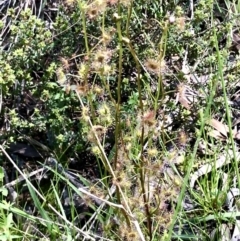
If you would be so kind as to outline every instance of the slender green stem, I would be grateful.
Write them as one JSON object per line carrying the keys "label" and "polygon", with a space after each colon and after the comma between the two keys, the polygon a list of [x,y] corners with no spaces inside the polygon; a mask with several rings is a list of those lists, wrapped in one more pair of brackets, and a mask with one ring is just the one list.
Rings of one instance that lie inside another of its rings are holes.
{"label": "slender green stem", "polygon": [[[163,31],[160,43],[159,44],[159,60],[162,66],[162,63],[164,60],[167,44],[168,30],[168,23],[166,20],[165,25],[163,28]],[[161,68],[160,71],[158,78],[158,85],[156,97],[155,96],[154,110],[157,111],[159,105],[158,102],[160,98],[161,94],[162,96],[164,95],[164,91],[162,77]]]}
{"label": "slender green stem", "polygon": [[116,106],[116,102],[112,95],[112,93],[109,87],[109,85],[106,81],[106,77],[104,76],[103,75],[101,79],[104,85],[104,86],[106,89],[113,104],[114,103]]}
{"label": "slender green stem", "polygon": [[[120,125],[121,125],[120,120],[120,116],[121,96],[121,90],[122,74],[122,70],[123,52],[122,39],[121,20],[119,19],[116,20],[118,37],[119,42],[118,43],[119,53],[118,72],[117,92],[117,102],[115,102],[116,113],[115,118],[116,125],[115,134],[115,142],[116,148],[114,162],[114,168],[116,168],[118,155],[118,142],[120,135],[121,128]],[[117,186],[117,197],[119,204],[121,201],[121,197],[124,197],[121,195],[121,191],[119,186]],[[123,215],[124,216],[129,227],[131,226],[131,224],[128,216],[124,210],[121,210]],[[118,16],[121,16],[121,7],[119,3],[118,6]]]}
{"label": "slender green stem", "polygon": [[[120,115],[121,97],[121,91],[122,73],[122,68],[123,54],[122,35],[121,25],[121,21],[122,20],[118,19],[116,21],[117,26],[118,40],[119,40],[118,44],[119,52],[118,71],[117,93],[116,114],[115,119],[116,123],[115,136],[115,141],[117,147],[118,143],[118,142],[120,134]],[[116,148],[115,159],[114,163],[114,167],[116,168],[118,153],[118,148]],[[121,7],[119,3],[118,6],[118,16],[121,16]]]}
{"label": "slender green stem", "polygon": [[126,34],[129,39],[130,35],[129,37],[129,32],[130,26],[129,28],[130,24],[130,21],[132,13],[133,3],[132,1],[128,9],[128,13],[126,27]]}
{"label": "slender green stem", "polygon": [[83,4],[81,0],[78,0],[78,5],[81,11],[82,20],[83,30],[85,45],[86,50],[88,58],[90,56],[90,52],[89,47],[87,34],[86,19],[85,10],[83,6],[84,6],[84,2]]}
{"label": "slender green stem", "polygon": [[[149,204],[147,194],[145,188],[145,175],[144,158],[143,154],[144,150],[144,126],[142,126],[141,135],[141,141],[140,139],[141,144],[141,148],[140,161],[141,159],[140,166],[140,179],[143,196],[144,205],[145,207],[145,211],[147,218],[147,224],[149,233],[150,241],[152,238],[152,229],[151,214],[149,208]],[[133,47],[130,42],[128,45],[128,46],[131,53],[135,61],[137,70],[137,81],[139,97],[139,104],[142,116],[144,111],[143,106],[142,95],[141,78],[140,80],[141,67],[137,57],[136,53],[133,48]]]}
{"label": "slender green stem", "polygon": [[[147,224],[149,235],[150,240],[152,240],[152,227],[151,214],[149,208],[149,203],[148,196],[145,189],[145,175],[144,158],[143,154],[144,150],[144,125],[142,125],[141,136],[141,141],[140,139],[141,145],[140,164],[140,179],[142,192],[146,216],[147,218]],[[137,71],[137,82],[139,98],[139,105],[141,112],[142,116],[144,112],[143,106],[142,95],[141,77],[140,79],[141,73],[141,67],[137,57],[137,55],[133,47],[129,41],[128,46],[128,47],[134,59],[136,65]],[[126,31],[128,39],[130,40],[129,29],[129,24],[132,11],[132,3],[128,10],[128,19],[126,27]]]}

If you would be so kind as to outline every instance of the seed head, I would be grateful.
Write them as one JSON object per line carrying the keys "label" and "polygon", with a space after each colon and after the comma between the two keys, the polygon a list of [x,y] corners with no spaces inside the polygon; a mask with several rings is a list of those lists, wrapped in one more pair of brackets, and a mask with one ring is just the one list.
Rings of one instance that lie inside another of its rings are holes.
{"label": "seed head", "polygon": [[94,195],[100,198],[104,198],[104,194],[101,189],[95,186],[91,186],[89,189],[89,192]]}
{"label": "seed head", "polygon": [[91,150],[94,155],[97,156],[101,156],[101,151],[98,146],[92,146]]}
{"label": "seed head", "polygon": [[61,62],[64,70],[68,70],[70,66],[68,60],[67,59],[63,57],[59,57],[59,59]]}
{"label": "seed head", "polygon": [[180,131],[179,135],[178,136],[178,145],[183,148],[185,147],[187,143],[188,137],[187,133],[184,131]]}
{"label": "seed head", "polygon": [[81,199],[82,198],[84,202],[85,205],[86,203],[86,206],[92,206],[94,204],[90,196],[86,195],[82,195]]}
{"label": "seed head", "polygon": [[121,172],[117,174],[115,178],[114,177],[113,182],[114,184],[119,186],[123,188],[130,188],[131,184],[125,172],[123,171],[121,171]]}
{"label": "seed head", "polygon": [[148,126],[153,126],[155,123],[155,112],[153,111],[148,111],[145,113],[144,114],[142,118],[142,122]]}
{"label": "seed head", "polygon": [[111,42],[112,38],[112,35],[111,37],[110,33],[104,31],[102,34],[102,42],[106,45],[107,45]]}
{"label": "seed head", "polygon": [[130,151],[132,147],[132,143],[128,142],[130,143],[127,143],[125,148],[126,148],[127,151]]}
{"label": "seed head", "polygon": [[141,129],[137,129],[136,134],[136,135],[139,139],[142,135],[142,133]]}
{"label": "seed head", "polygon": [[93,142],[91,143],[96,143],[96,136],[101,140],[106,131],[106,128],[102,127],[104,126],[99,125],[95,125],[95,127],[94,125],[92,129],[88,134],[88,141]]}
{"label": "seed head", "polygon": [[89,113],[89,108],[87,107],[83,107],[82,110],[82,114],[81,118],[84,122],[88,122],[90,120]]}
{"label": "seed head", "polygon": [[147,151],[149,157],[156,157],[158,154],[158,152],[157,148],[149,148]]}
{"label": "seed head", "polygon": [[138,237],[138,236],[137,232],[131,231],[133,232],[130,232],[128,233],[126,238],[127,240],[128,241],[136,241]]}
{"label": "seed head", "polygon": [[95,19],[99,14],[100,13],[98,8],[96,7],[98,6],[89,6],[87,12],[87,16],[88,14],[89,19]]}
{"label": "seed head", "polygon": [[121,226],[122,227],[118,229],[118,233],[119,235],[122,239],[123,241],[126,236],[128,232],[128,228],[129,229],[127,224],[126,223],[122,223]]}
{"label": "seed head", "polygon": [[145,63],[145,66],[147,70],[155,74],[158,74],[164,70],[165,66],[165,65],[164,61],[158,61],[154,59],[147,59]]}
{"label": "seed head", "polygon": [[93,92],[98,95],[101,96],[104,94],[104,89],[103,89],[100,87],[96,85],[93,87]]}
{"label": "seed head", "polygon": [[88,90],[88,86],[86,85],[77,85],[76,90],[79,94],[80,95],[85,96],[87,94]]}
{"label": "seed head", "polygon": [[86,64],[82,63],[81,63],[78,70],[78,75],[80,79],[80,81],[85,79],[88,73],[89,68]]}
{"label": "seed head", "polygon": [[87,7],[87,14],[91,20],[92,19],[93,19],[97,17],[100,13],[105,11],[107,6],[107,1],[105,0],[97,0],[95,1]]}
{"label": "seed head", "polygon": [[112,51],[111,51],[107,49],[104,50],[100,49],[95,53],[93,62],[92,63],[92,68],[98,73],[105,76],[110,74],[114,72],[115,71],[114,66],[112,66],[108,64],[110,60],[112,55]]}
{"label": "seed head", "polygon": [[95,53],[94,60],[95,61],[101,64],[108,63],[111,58],[112,54],[112,51],[108,49],[103,49],[105,50],[100,49]]}
{"label": "seed head", "polygon": [[99,122],[100,123],[107,127],[112,125],[113,121],[113,119],[111,115],[106,115],[108,116],[105,116],[98,118]]}
{"label": "seed head", "polygon": [[109,106],[105,103],[103,104],[99,107],[98,112],[99,115],[104,117],[105,116],[111,115],[111,112]]}
{"label": "seed head", "polygon": [[65,74],[63,70],[64,69],[60,67],[60,69],[59,67],[56,71],[57,78],[57,82],[59,83],[59,85],[63,86],[62,85],[66,84],[67,79]]}
{"label": "seed head", "polygon": [[107,76],[111,74],[113,71],[112,72],[113,69],[111,68],[113,67],[107,64],[105,64],[101,70],[101,72],[100,72],[103,76]]}

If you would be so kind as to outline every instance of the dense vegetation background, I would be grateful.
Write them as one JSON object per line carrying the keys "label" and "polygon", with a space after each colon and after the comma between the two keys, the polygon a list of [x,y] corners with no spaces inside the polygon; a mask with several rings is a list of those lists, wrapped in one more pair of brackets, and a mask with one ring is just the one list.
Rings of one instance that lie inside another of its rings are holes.
{"label": "dense vegetation background", "polygon": [[239,236],[239,156],[239,103],[240,77],[239,60],[239,21],[240,1],[226,1],[209,0],[190,1],[128,0],[71,0],[19,1],[5,0],[0,2],[0,147],[1,151],[0,166],[0,240],[206,240],[238,240]]}

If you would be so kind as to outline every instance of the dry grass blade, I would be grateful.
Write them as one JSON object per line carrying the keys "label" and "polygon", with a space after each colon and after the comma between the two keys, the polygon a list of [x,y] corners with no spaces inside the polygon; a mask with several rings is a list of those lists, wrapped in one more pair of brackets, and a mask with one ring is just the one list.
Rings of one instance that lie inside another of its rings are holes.
{"label": "dry grass blade", "polygon": [[212,130],[208,132],[208,135],[216,139],[218,139],[222,141],[225,141],[226,140],[226,136],[223,136],[219,131],[215,130]]}
{"label": "dry grass blade", "polygon": [[189,110],[191,107],[190,108],[190,103],[186,97],[185,95],[186,89],[185,85],[181,84],[180,83],[177,87],[177,93],[176,102],[178,102],[187,109]]}
{"label": "dry grass blade", "polygon": [[210,127],[211,126],[219,132],[219,134],[221,134],[226,137],[228,136],[229,130],[228,126],[222,123],[217,120],[212,118],[209,122]]}
{"label": "dry grass blade", "polygon": [[[4,185],[3,187],[7,187],[5,188],[12,186],[13,186],[25,180],[25,177],[21,176],[19,177],[15,180],[14,180],[11,182]],[[45,168],[41,168],[39,169],[38,169],[34,171],[30,172],[32,173],[27,174],[28,178],[30,178],[30,177],[38,175],[40,173],[44,173],[42,172],[46,169]],[[36,179],[38,178],[37,176]]]}
{"label": "dry grass blade", "polygon": [[185,98],[179,98],[179,103],[187,109],[190,110],[191,108],[187,99]]}

